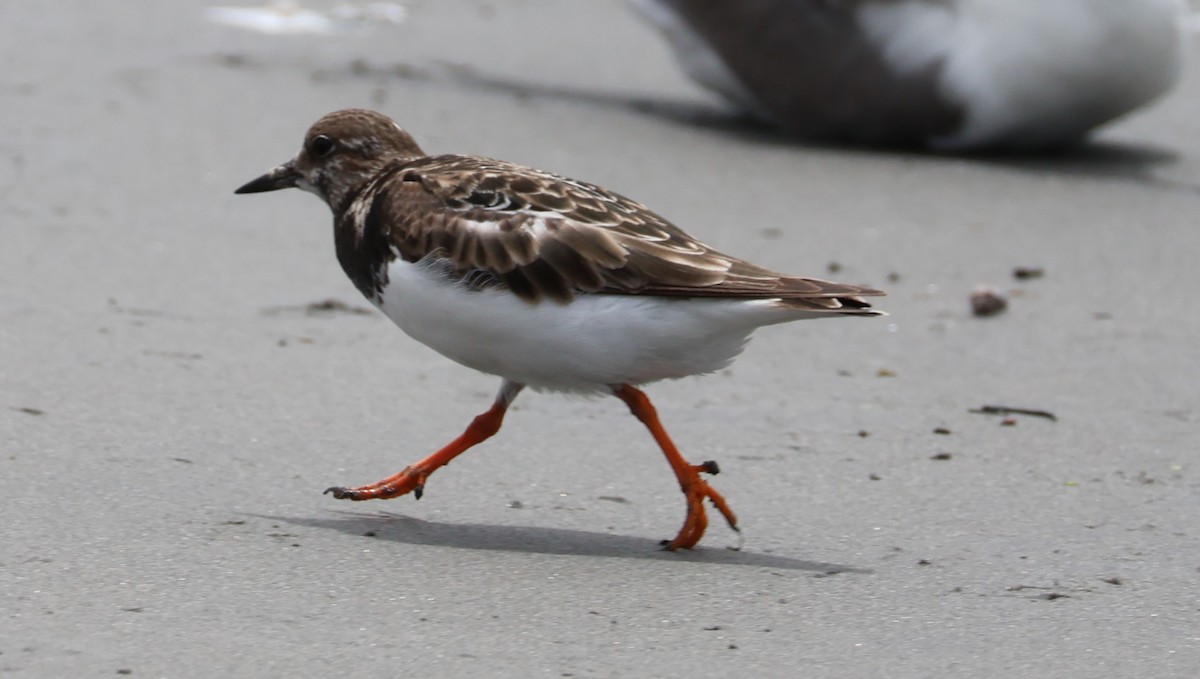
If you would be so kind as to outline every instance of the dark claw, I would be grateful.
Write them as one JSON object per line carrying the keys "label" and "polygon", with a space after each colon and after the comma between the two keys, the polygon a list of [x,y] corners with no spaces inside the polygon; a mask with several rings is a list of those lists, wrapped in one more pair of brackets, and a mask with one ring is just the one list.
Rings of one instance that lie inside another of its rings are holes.
{"label": "dark claw", "polygon": [[721,472],[717,463],[717,462],[711,460],[704,462],[700,465],[703,471],[711,475],[717,475]]}
{"label": "dark claw", "polygon": [[353,490],[343,487],[331,487],[322,492],[325,494],[332,494],[337,499],[345,499],[353,497]]}
{"label": "dark claw", "polygon": [[413,492],[415,499],[419,500],[423,496],[424,490],[424,485],[420,484],[414,488]]}

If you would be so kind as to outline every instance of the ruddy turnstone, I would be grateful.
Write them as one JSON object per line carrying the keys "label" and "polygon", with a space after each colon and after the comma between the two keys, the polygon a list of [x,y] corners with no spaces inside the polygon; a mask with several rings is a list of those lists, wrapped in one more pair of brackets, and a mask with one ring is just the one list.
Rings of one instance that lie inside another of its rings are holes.
{"label": "ruddy turnstone", "polygon": [[746,111],[793,132],[812,138],[878,144],[922,145],[945,150],[1053,147],[1076,141],[1093,128],[1148,103],[1169,90],[1179,78],[1182,60],[1181,0],[740,0],[634,0],[636,6],[662,30],[689,76]]}
{"label": "ruddy turnstone", "polygon": [[716,463],[689,464],[675,447],[639,384],[717,371],[738,356],[752,331],[761,326],[812,318],[879,315],[862,297],[884,294],[871,288],[780,274],[716,251],[638,203],[598,186],[502,161],[473,156],[425,154],[408,133],[383,114],[365,110],[339,110],[320,119],[308,131],[298,156],[239,188],[236,193],[255,193],[295,187],[317,194],[332,208],[337,259],[358,289],[409,335],[456,362],[503,379],[494,404],[445,447],[394,475],[366,486],[328,488],[335,498],[359,501],[392,498],[411,492],[420,499],[429,474],[498,431],[507,408],[523,388],[582,393],[610,393],[621,399],[649,430],[675,472],[688,504],[685,524],[666,549],[691,548],[701,539],[707,524],[703,501],[708,498],[736,531],[738,522],[725,500],[699,474],[719,472]]}

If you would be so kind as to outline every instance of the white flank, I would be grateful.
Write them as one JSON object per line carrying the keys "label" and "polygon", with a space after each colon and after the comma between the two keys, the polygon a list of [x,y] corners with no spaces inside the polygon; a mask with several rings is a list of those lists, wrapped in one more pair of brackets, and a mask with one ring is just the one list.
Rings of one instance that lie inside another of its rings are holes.
{"label": "white flank", "polygon": [[966,120],[959,132],[932,141],[934,146],[953,150],[991,144],[1031,146],[1072,140],[1091,128],[1139,107],[1166,92],[1177,81],[1183,56],[1179,23],[1184,10],[1180,0],[958,0],[952,9],[919,0],[871,3],[860,11],[860,25],[882,49],[886,59],[901,73],[943,57],[942,90],[950,98],[966,107]]}
{"label": "white flank", "polygon": [[538,389],[594,393],[612,384],[639,384],[715,371],[725,367],[741,352],[752,331],[761,325],[835,315],[780,309],[769,300],[679,299],[632,295],[579,295],[568,305],[547,301],[532,305],[501,289],[470,291],[423,264],[413,264],[397,259],[388,267],[389,282],[378,305],[384,313],[413,338],[462,365]]}
{"label": "white flank", "polygon": [[1185,31],[1192,32],[1200,32],[1200,13],[1192,13],[1180,18],[1180,24]]}
{"label": "white flank", "polygon": [[957,12],[954,7],[922,1],[865,3],[857,14],[860,28],[871,42],[882,51],[884,60],[900,75],[910,75],[937,64],[947,58],[952,47]]}

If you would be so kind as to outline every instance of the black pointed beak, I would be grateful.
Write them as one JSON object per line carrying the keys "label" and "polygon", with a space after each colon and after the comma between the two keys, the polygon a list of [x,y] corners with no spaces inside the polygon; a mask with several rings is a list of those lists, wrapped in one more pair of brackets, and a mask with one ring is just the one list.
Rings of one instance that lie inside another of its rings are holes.
{"label": "black pointed beak", "polygon": [[294,167],[294,161],[290,161],[273,169],[267,173],[251,181],[236,189],[235,194],[245,194],[265,192],[296,187],[301,175]]}

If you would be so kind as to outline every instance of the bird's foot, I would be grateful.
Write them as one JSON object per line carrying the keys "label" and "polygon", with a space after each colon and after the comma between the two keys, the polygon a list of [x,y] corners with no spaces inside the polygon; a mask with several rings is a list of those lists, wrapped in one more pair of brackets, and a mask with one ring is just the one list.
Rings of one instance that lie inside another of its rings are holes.
{"label": "bird's foot", "polygon": [[361,501],[375,499],[388,499],[398,497],[411,492],[417,500],[423,496],[425,482],[428,475],[425,471],[414,465],[406,468],[402,471],[392,476],[377,482],[362,486],[349,488],[345,487],[332,487],[325,490],[324,494],[331,494],[337,499],[346,499],[354,501]]}
{"label": "bird's foot", "polygon": [[707,461],[698,465],[689,465],[687,479],[680,484],[687,500],[687,515],[683,526],[676,537],[669,541],[663,541],[664,549],[671,551],[679,549],[691,549],[700,541],[707,527],[707,517],[703,502],[707,498],[722,515],[733,530],[739,532],[736,517],[722,495],[713,489],[700,476],[701,471],[715,476],[719,471],[718,465],[712,461]]}

